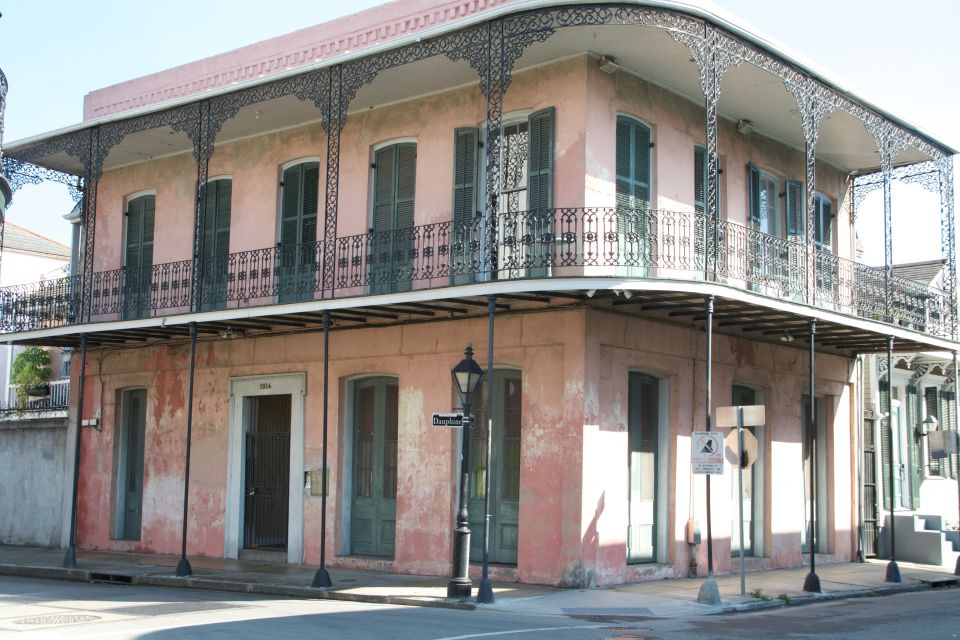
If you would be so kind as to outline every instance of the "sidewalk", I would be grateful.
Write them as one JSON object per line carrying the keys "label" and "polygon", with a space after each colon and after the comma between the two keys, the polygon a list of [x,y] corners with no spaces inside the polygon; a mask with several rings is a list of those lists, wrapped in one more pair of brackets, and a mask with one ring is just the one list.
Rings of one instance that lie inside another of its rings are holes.
{"label": "sidewalk", "polygon": [[[872,560],[867,562],[817,566],[823,593],[818,595],[801,592],[807,568],[772,570],[746,574],[747,595],[741,597],[739,574],[717,577],[722,603],[718,606],[701,605],[695,600],[704,578],[659,580],[592,589],[560,589],[548,586],[494,582],[495,604],[486,606],[511,611],[603,621],[625,621],[651,617],[687,617],[779,606],[787,606],[831,599],[879,595],[960,584],[951,568],[900,563],[902,584],[884,583],[886,560]],[[445,599],[447,578],[333,568],[329,570],[335,585],[329,589],[315,589],[310,586],[316,566],[191,557],[194,575],[189,578],[174,577],[178,556],[89,551],[78,551],[77,569],[62,569],[63,550],[50,548],[0,546],[0,574],[39,578],[202,589],[294,597],[344,600],[387,604],[476,609],[478,604]]]}

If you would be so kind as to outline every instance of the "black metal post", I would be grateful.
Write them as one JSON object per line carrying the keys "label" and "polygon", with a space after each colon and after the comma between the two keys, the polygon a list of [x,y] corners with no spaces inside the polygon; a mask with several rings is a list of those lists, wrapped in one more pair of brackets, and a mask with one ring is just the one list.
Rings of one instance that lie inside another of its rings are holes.
{"label": "black metal post", "polygon": [[488,295],[488,345],[487,368],[487,415],[488,421],[487,430],[485,464],[485,474],[483,542],[482,574],[477,593],[477,599],[478,603],[491,604],[495,601],[491,582],[489,576],[489,540],[491,472],[493,416],[494,378],[494,328],[496,305],[496,295]]}
{"label": "black metal post", "polygon": [[[711,492],[711,475],[707,474],[706,479],[707,550],[708,568],[708,577],[700,587],[697,600],[702,603],[715,605],[720,603],[719,587],[714,576],[713,555]],[[714,307],[714,296],[710,295],[706,297],[706,419],[705,431],[710,431],[712,427],[712,327]]]}
{"label": "black metal post", "polygon": [[181,555],[176,570],[176,577],[186,577],[192,575],[192,568],[186,556],[188,524],[189,486],[190,476],[190,465],[192,438],[192,415],[197,329],[196,322],[190,322],[190,338],[191,342],[190,355],[190,363],[188,389],[187,418],[187,427],[185,455],[184,490],[183,505]]}
{"label": "black metal post", "polygon": [[[471,407],[472,393],[469,391],[463,394],[462,402],[464,415],[463,420],[461,449],[459,505],[454,532],[453,549],[453,571],[447,587],[447,598],[467,599],[471,596],[472,585],[469,575],[470,532],[468,510],[469,488],[469,450],[471,434],[470,427],[472,422]],[[466,359],[472,360],[472,346],[468,345],[466,351]]]}
{"label": "black metal post", "polygon": [[[714,296],[707,296],[706,317],[706,420],[705,427],[708,432],[712,429],[712,326],[714,307]],[[706,477],[707,543],[708,565],[708,577],[714,577],[712,538],[711,477],[709,473]]]}
{"label": "black metal post", "polygon": [[898,583],[902,581],[898,565],[896,561],[895,530],[895,521],[894,517],[895,507],[894,477],[893,432],[893,419],[892,388],[893,384],[892,375],[893,369],[892,365],[894,338],[889,335],[887,343],[887,375],[888,379],[887,390],[888,397],[887,402],[888,411],[887,415],[888,435],[890,444],[888,454],[889,485],[887,491],[890,497],[890,561],[887,566],[886,571],[885,581]]}
{"label": "black metal post", "polygon": [[804,592],[818,593],[822,592],[820,581],[815,569],[816,535],[816,477],[817,473],[816,456],[816,433],[817,425],[815,409],[815,347],[816,319],[811,319],[809,323],[809,402],[807,426],[808,430],[808,453],[810,469],[809,489],[810,493],[810,527],[809,540],[810,570],[805,579],[803,588]]}
{"label": "black metal post", "polygon": [[328,445],[328,403],[329,387],[328,383],[329,371],[329,337],[330,315],[329,311],[323,311],[324,361],[322,431],[322,481],[320,543],[320,566],[315,573],[311,587],[326,588],[332,586],[332,579],[325,565],[326,535],[326,520],[328,483],[328,455],[327,451]]}
{"label": "black metal post", "polygon": [[78,503],[78,492],[79,472],[81,456],[81,438],[83,422],[82,416],[84,403],[85,373],[88,339],[87,334],[81,334],[81,362],[78,395],[78,402],[76,424],[73,479],[70,523],[69,544],[64,556],[63,567],[68,568],[76,568],[76,538]]}

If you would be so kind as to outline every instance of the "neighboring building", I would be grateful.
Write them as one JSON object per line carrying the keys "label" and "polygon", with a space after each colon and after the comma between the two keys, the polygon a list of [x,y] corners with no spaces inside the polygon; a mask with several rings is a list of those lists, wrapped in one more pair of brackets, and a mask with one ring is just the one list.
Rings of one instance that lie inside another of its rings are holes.
{"label": "neighboring building", "polygon": [[[25,407],[16,400],[15,388],[8,384],[13,359],[24,347],[1,344],[0,349],[0,455],[0,544],[59,545],[63,517],[64,459],[66,454],[67,408],[69,393],[69,358],[63,358],[61,348],[50,349],[53,377],[50,396]],[[0,297],[0,315],[5,325],[10,316],[10,303],[19,290],[16,285],[42,280],[63,278],[69,248],[6,220],[6,208],[11,200],[12,192],[7,176],[0,173],[0,265],[0,283],[3,293]],[[5,75],[0,70],[0,158],[2,158],[3,124],[7,86]],[[35,285],[23,291],[37,291]],[[24,503],[29,503],[31,508],[23,509]]]}
{"label": "neighboring building", "polygon": [[[864,550],[867,555],[890,556],[890,538],[883,530],[890,522],[891,489],[895,515],[898,558],[907,561],[955,566],[960,550],[958,498],[958,462],[956,453],[941,458],[930,443],[933,431],[955,432],[945,437],[956,442],[957,420],[956,380],[951,354],[943,352],[893,353],[889,364],[885,355],[865,355],[863,452],[864,528]],[[936,292],[942,285],[944,266],[941,260],[895,265],[892,271],[897,275],[929,286]]]}
{"label": "neighboring building", "polygon": [[[191,425],[187,550],[190,555],[316,563],[320,558],[323,461],[328,460],[326,551],[331,566],[426,574],[449,574],[459,471],[458,431],[431,426],[431,415],[456,406],[449,372],[470,342],[493,375],[476,400],[469,488],[474,560],[479,558],[485,480],[490,482],[490,553],[495,577],[523,582],[584,586],[707,573],[705,481],[691,472],[691,433],[709,427],[716,406],[766,404],[766,425],[753,427],[759,452],[747,474],[745,551],[750,569],[800,566],[808,544],[827,561],[850,561],[860,551],[858,481],[862,404],[857,356],[882,351],[892,336],[899,354],[957,350],[955,248],[945,237],[943,290],[854,261],[854,189],[872,178],[886,181],[912,169],[951,176],[954,150],[863,100],[727,18],[682,4],[417,1],[392,4],[89,94],[82,124],[10,146],[15,162],[85,177],[80,269],[75,277],[14,291],[3,328],[12,342],[86,348],[84,396],[78,397],[83,358],[73,365],[72,434],[83,418],[77,526],[80,547],[173,554],[180,550],[188,418]],[[735,475],[729,467],[712,492],[716,572],[735,569]],[[953,230],[953,192],[940,188],[947,230]],[[493,304],[493,361],[488,356],[488,307]],[[492,426],[490,468],[485,461],[488,423]],[[324,314],[333,320],[324,352]]]}

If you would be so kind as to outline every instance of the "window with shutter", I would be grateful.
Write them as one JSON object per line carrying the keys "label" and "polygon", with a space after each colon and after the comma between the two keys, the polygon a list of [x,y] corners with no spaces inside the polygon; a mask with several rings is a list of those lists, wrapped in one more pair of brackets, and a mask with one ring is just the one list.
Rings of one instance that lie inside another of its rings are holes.
{"label": "window with shutter", "polygon": [[617,231],[616,238],[618,246],[606,248],[606,252],[619,265],[647,265],[652,247],[649,224],[651,196],[651,132],[648,126],[632,118],[621,115],[616,120],[616,156],[615,160],[616,176]]}
{"label": "window with shutter", "polygon": [[226,307],[227,291],[226,285],[229,268],[229,246],[232,190],[232,180],[225,178],[207,182],[204,204],[202,253],[199,266],[201,270],[201,310],[221,309]]}
{"label": "window with shutter", "polygon": [[546,277],[552,263],[554,218],[552,196],[554,129],[555,109],[551,107],[533,113],[528,118],[527,197],[528,212],[520,235],[526,249],[526,255],[522,257],[521,264],[527,266],[526,277]]}
{"label": "window with shutter", "polygon": [[[925,414],[919,416],[918,420],[922,421],[928,416],[936,419],[938,424],[938,429],[943,419],[940,402],[940,393],[938,387],[925,387],[924,392],[923,403]],[[929,472],[932,474],[943,476],[947,470],[943,460],[931,460],[929,462]],[[917,436],[917,462],[918,468],[922,468],[921,454],[922,450],[922,440],[920,436]]]}
{"label": "window with shutter", "polygon": [[907,387],[906,402],[907,406],[906,411],[907,421],[903,436],[906,440],[908,452],[905,468],[905,476],[910,486],[910,492],[905,501],[908,508],[916,508],[919,503],[919,486],[923,476],[922,451],[922,443],[917,434],[917,428],[921,419],[918,412],[920,400],[917,387],[911,385]]}
{"label": "window with shutter", "polygon": [[284,169],[282,180],[280,239],[277,260],[277,270],[279,278],[279,299],[281,303],[313,299],[318,283],[317,262],[317,220],[319,189],[319,164],[315,162],[304,162]]}
{"label": "window with shutter", "polygon": [[479,146],[479,129],[472,127],[456,128],[454,138],[454,159],[453,216],[453,228],[451,234],[451,284],[464,284],[474,282],[476,278],[475,267],[481,264],[478,256],[473,255],[471,247],[479,247],[480,230],[477,224],[478,211],[477,200],[477,185]]}
{"label": "window with shutter", "polygon": [[155,195],[145,195],[129,201],[126,216],[126,228],[124,274],[124,294],[123,315],[124,319],[145,317],[149,312],[151,296],[155,210]]}
{"label": "window with shutter", "polygon": [[814,213],[815,235],[814,241],[817,248],[828,252],[832,251],[832,229],[833,223],[832,202],[824,196],[818,193],[814,197],[815,209]]}
{"label": "window with shutter", "polygon": [[372,216],[371,259],[370,273],[371,293],[384,293],[410,290],[413,273],[415,244],[413,235],[415,204],[416,170],[416,143],[398,143],[377,150],[374,155],[374,196]]}
{"label": "window with shutter", "polygon": [[706,209],[706,194],[707,156],[705,147],[697,145],[694,149],[694,202],[695,212],[699,214],[705,213]]}
{"label": "window with shutter", "polygon": [[890,474],[889,462],[891,453],[891,430],[890,426],[892,421],[890,395],[890,386],[888,381],[882,379],[879,383],[880,416],[887,416],[881,420],[880,432],[881,436],[881,457],[880,464],[883,487],[883,500],[885,509],[890,510],[892,495],[892,478]]}
{"label": "window with shutter", "polygon": [[804,211],[804,187],[802,182],[795,180],[788,180],[786,183],[786,208],[787,236],[801,236],[805,235]]}

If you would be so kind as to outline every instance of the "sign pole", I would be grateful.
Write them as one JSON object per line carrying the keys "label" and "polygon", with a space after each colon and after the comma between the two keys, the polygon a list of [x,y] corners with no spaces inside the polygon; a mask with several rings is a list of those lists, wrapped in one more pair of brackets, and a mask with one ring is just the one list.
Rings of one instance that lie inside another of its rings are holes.
{"label": "sign pole", "polygon": [[741,595],[745,595],[745,568],[744,545],[744,524],[743,501],[743,466],[744,444],[743,436],[744,416],[744,411],[742,406],[737,406],[737,413],[738,445],[738,463],[739,489],[739,543]]}

